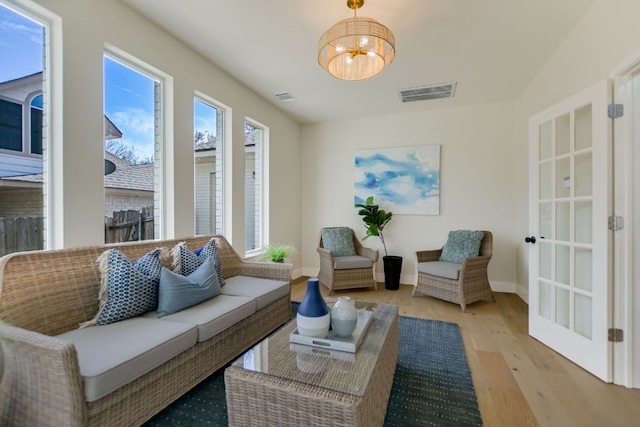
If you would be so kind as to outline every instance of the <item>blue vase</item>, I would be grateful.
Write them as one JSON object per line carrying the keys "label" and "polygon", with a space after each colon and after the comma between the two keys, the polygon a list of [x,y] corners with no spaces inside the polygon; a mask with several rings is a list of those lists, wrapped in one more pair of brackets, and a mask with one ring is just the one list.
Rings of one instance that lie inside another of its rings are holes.
{"label": "blue vase", "polygon": [[303,299],[298,308],[297,315],[297,323],[298,331],[301,335],[320,338],[326,338],[329,330],[330,320],[329,309],[320,292],[318,279],[308,279],[307,284],[307,291]]}

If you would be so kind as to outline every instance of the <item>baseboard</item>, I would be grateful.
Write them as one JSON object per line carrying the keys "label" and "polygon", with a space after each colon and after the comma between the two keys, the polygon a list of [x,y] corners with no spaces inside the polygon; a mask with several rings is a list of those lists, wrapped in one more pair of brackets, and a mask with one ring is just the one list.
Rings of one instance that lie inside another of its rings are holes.
{"label": "baseboard", "polygon": [[292,279],[294,280],[299,278],[304,275],[303,273],[303,269],[299,268],[292,271]]}
{"label": "baseboard", "polygon": [[528,289],[523,287],[523,286],[518,285],[516,290],[516,294],[526,303],[528,304]]}

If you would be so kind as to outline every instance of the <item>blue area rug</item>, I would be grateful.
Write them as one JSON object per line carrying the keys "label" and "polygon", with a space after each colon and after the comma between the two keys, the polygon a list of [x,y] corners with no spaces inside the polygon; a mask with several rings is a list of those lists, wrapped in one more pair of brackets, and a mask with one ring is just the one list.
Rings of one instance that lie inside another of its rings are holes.
{"label": "blue area rug", "polygon": [[[461,427],[483,425],[458,326],[458,324],[399,316],[399,357],[384,425],[389,427],[440,426]],[[145,426],[228,426],[227,417],[223,369],[221,369],[150,420]]]}

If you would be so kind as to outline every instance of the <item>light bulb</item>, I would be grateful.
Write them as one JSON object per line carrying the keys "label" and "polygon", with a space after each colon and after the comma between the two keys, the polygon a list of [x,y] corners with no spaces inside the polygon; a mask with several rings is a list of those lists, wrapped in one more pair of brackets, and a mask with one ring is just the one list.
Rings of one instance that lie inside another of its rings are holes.
{"label": "light bulb", "polygon": [[365,47],[368,43],[368,38],[366,37],[361,37],[359,45],[361,46],[359,47]]}

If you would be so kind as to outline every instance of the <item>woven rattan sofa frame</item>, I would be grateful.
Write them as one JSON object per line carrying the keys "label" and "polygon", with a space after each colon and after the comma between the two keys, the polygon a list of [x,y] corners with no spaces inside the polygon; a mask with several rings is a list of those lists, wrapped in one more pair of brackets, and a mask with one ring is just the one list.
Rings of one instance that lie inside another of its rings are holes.
{"label": "woven rattan sofa frame", "polygon": [[434,297],[443,300],[459,304],[464,313],[467,305],[480,300],[490,299],[495,301],[489,283],[487,271],[488,264],[492,256],[492,249],[493,237],[491,232],[483,231],[484,235],[480,245],[479,256],[474,258],[468,258],[463,261],[458,280],[454,280],[428,274],[417,271],[417,266],[419,262],[439,261],[443,249],[419,251],[416,252],[416,274],[417,280],[413,292],[413,297],[418,293]]}
{"label": "woven rattan sofa frame", "polygon": [[[360,242],[355,235],[354,231],[351,230],[355,251],[357,255],[371,259],[374,265],[370,268],[348,269],[338,270],[334,269],[334,258],[330,250],[324,248],[321,234],[317,250],[320,260],[320,269],[318,274],[318,278],[320,282],[329,289],[329,296],[335,290],[373,287],[377,292],[377,283],[374,276],[375,266],[379,255],[377,250],[365,247]],[[338,228],[336,227],[326,227],[329,228]]]}
{"label": "woven rattan sofa frame", "polygon": [[[291,318],[290,295],[281,298],[204,342],[200,342],[149,372],[97,401],[86,403],[75,346],[52,336],[78,327],[79,323],[91,319],[97,311],[100,274],[95,260],[106,248],[118,247],[131,259],[136,259],[158,246],[170,248],[182,240],[193,250],[209,241],[211,236],[175,240],[138,242],[76,249],[14,253],[0,258],[0,318],[5,323],[0,325],[0,334],[4,359],[4,373],[0,387],[0,425],[23,426],[55,425],[60,426],[137,426],[144,422]],[[224,237],[217,236],[224,277],[242,275],[290,282],[292,265],[288,264],[247,262],[241,259]]]}

